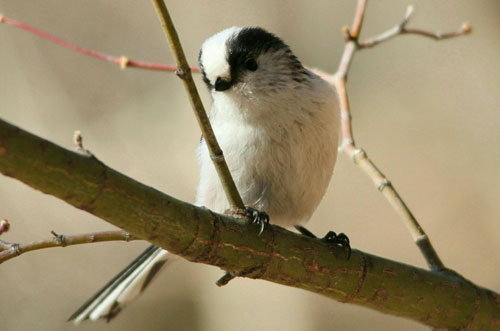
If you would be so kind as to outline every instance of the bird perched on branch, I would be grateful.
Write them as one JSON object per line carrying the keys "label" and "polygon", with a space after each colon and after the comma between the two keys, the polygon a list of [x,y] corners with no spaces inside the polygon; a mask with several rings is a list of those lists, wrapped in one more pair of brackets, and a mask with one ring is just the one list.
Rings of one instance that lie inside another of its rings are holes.
{"label": "bird perched on branch", "polygon": [[[336,93],[329,84],[303,66],[287,45],[278,37],[260,28],[254,27],[231,27],[216,34],[205,41],[199,55],[199,64],[204,80],[210,91],[212,99],[210,121],[237,187],[245,204],[262,226],[266,221],[286,227],[294,226],[305,235],[315,236],[301,226],[309,220],[325,193],[332,175],[336,160],[339,132],[339,117]],[[69,318],[77,323],[87,319],[112,318],[121,311],[125,304],[139,295],[159,272],[174,260],[175,256],[156,246],[151,246]],[[230,207],[203,138],[197,151],[200,167],[200,179],[197,191],[196,204],[220,213],[226,212]],[[349,241],[345,235],[329,232],[324,240],[349,248]]]}

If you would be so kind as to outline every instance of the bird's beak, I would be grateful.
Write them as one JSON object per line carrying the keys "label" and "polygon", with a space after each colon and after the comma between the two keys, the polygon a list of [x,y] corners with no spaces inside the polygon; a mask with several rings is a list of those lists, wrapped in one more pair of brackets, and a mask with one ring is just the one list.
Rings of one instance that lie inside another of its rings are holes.
{"label": "bird's beak", "polygon": [[224,79],[220,77],[218,77],[215,82],[214,87],[216,91],[225,91],[229,89],[232,85],[232,82]]}

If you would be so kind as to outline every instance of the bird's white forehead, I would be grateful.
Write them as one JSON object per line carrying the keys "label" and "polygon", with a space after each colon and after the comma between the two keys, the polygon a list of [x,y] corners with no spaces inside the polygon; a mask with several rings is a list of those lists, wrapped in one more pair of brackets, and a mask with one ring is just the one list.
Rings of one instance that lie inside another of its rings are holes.
{"label": "bird's white forehead", "polygon": [[200,62],[203,66],[207,78],[213,83],[218,77],[225,78],[230,78],[230,67],[227,61],[227,50],[226,41],[232,37],[243,29],[240,27],[233,26],[222,31],[214,35],[205,41],[202,46]]}

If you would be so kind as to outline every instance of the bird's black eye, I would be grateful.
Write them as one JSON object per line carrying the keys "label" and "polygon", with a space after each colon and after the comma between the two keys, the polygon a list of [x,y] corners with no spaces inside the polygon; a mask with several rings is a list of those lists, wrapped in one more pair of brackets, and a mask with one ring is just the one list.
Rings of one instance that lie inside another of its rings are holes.
{"label": "bird's black eye", "polygon": [[250,58],[246,60],[245,60],[244,64],[246,68],[247,69],[251,71],[256,71],[258,67],[258,65],[254,58]]}

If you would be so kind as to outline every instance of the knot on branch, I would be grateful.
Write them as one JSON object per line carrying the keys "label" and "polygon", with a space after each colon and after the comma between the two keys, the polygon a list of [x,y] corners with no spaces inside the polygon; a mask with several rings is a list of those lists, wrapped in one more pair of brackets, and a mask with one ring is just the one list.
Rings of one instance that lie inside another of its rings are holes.
{"label": "knot on branch", "polygon": [[16,243],[12,243],[11,245],[10,243],[10,250],[13,251],[14,255],[17,256],[21,255],[20,244]]}
{"label": "knot on branch", "polygon": [[387,187],[392,185],[390,181],[389,180],[385,178],[386,179],[384,179],[377,185],[377,189],[381,192]]}
{"label": "knot on branch", "polygon": [[355,164],[358,164],[359,160],[362,158],[367,156],[366,152],[363,149],[359,148],[355,150],[352,156],[352,159]]}
{"label": "knot on branch", "polygon": [[351,138],[344,138],[341,143],[338,149],[339,152],[343,152],[346,148],[350,146],[350,147],[354,147],[354,140]]}
{"label": "knot on branch", "polygon": [[128,67],[129,63],[130,62],[126,56],[121,56],[119,60],[119,64],[121,69],[126,69]]}
{"label": "knot on branch", "polygon": [[132,235],[130,233],[126,232],[125,234],[124,232],[124,237],[126,242],[128,242],[134,239]]}
{"label": "knot on branch", "polygon": [[185,68],[182,68],[178,67],[175,72],[175,73],[179,78],[184,79],[190,74],[191,70],[189,67]]}
{"label": "knot on branch", "polygon": [[342,29],[343,35],[344,33],[344,38],[345,42],[354,41],[358,40],[357,39],[357,37],[356,37],[351,34],[349,26],[344,26]]}
{"label": "knot on branch", "polygon": [[220,161],[224,160],[223,152],[221,150],[220,153],[215,154],[211,154],[210,157],[212,161],[217,162],[222,162]]}
{"label": "knot on branch", "polygon": [[63,247],[67,246],[66,237],[64,235],[58,234],[54,231],[52,229],[51,234],[53,235],[60,246]]}
{"label": "knot on branch", "polygon": [[415,242],[417,245],[428,240],[428,236],[426,234],[422,234],[424,235],[421,235],[415,239]]}

